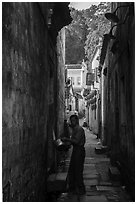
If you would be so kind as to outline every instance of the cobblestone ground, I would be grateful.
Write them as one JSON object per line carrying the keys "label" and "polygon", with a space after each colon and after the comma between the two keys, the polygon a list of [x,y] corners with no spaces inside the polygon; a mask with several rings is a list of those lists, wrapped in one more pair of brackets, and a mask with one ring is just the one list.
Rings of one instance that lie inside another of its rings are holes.
{"label": "cobblestone ground", "polygon": [[[92,134],[93,133],[86,128],[85,127],[86,143],[85,147],[86,149],[86,156],[85,160],[83,176],[84,176],[84,181],[86,188],[86,194],[83,196],[79,197],[78,195],[65,193],[65,192],[62,193],[57,200],[57,202],[131,202],[130,196],[129,196],[124,187],[124,186],[121,185],[120,181],[111,181],[109,175],[108,170],[110,165],[110,161],[108,157],[104,154],[96,154],[95,151],[95,147],[99,146],[98,141],[96,135]],[[69,158],[66,162],[68,166],[69,164]]]}

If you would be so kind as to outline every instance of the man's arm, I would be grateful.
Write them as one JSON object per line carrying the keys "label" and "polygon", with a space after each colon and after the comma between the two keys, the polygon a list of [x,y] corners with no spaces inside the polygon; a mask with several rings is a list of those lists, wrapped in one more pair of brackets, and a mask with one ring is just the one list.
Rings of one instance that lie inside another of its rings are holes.
{"label": "man's arm", "polygon": [[68,141],[75,145],[76,143],[76,145],[80,143],[81,140],[84,135],[84,130],[82,128],[78,129],[78,130],[74,137],[72,138],[65,138],[61,141],[65,140],[63,141]]}

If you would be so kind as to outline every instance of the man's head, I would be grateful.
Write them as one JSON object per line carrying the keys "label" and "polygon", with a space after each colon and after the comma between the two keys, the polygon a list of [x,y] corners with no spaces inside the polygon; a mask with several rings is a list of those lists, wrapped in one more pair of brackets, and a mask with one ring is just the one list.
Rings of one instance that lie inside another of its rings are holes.
{"label": "man's head", "polygon": [[79,120],[77,115],[71,115],[70,118],[71,126],[74,127],[77,125],[79,125]]}

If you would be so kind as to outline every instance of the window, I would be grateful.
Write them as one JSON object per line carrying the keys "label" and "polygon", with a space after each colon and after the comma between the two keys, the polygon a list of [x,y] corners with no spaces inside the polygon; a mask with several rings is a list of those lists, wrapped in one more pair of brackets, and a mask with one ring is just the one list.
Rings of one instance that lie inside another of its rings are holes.
{"label": "window", "polygon": [[77,77],[77,85],[81,85],[81,77]]}

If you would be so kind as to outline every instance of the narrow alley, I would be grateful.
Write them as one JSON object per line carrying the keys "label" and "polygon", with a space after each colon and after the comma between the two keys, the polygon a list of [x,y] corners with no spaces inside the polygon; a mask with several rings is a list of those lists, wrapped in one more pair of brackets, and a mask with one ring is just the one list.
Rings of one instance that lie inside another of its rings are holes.
{"label": "narrow alley", "polygon": [[[54,191],[52,193],[52,186],[51,189],[51,201],[58,202],[131,202],[132,200],[126,189],[122,184],[120,173],[117,169],[113,169],[113,173],[108,170],[112,168],[112,167],[110,163],[110,159],[107,155],[108,152],[98,153],[96,153],[95,149],[100,147],[101,146],[97,138],[98,137],[86,128],[84,128],[86,136],[86,142],[85,146],[86,150],[86,156],[84,166],[84,170],[83,174],[84,178],[84,183],[86,187],[86,194],[82,196],[78,196],[77,194],[70,194],[66,192],[65,191],[64,184],[66,181],[67,172],[69,164],[70,154],[69,155],[69,156],[66,160],[65,168],[58,172],[56,176],[56,181],[52,179],[49,183],[49,185],[53,186]],[[53,196],[55,192],[58,192],[57,196]],[[57,191],[62,188],[62,193]],[[53,178],[53,174],[51,177]],[[83,122],[83,120],[80,121]],[[55,188],[56,185],[56,190]]]}
{"label": "narrow alley", "polygon": [[[83,202],[126,202],[135,201],[135,2],[129,2],[22,2],[2,2],[2,109],[2,202],[47,202],[51,201],[60,202],[74,201]],[[77,193],[68,195],[68,191]],[[72,153],[73,159],[69,159]],[[85,152],[84,144],[86,148],[86,159]],[[68,182],[66,186],[66,177]]]}

